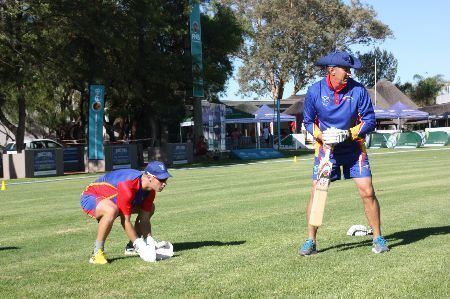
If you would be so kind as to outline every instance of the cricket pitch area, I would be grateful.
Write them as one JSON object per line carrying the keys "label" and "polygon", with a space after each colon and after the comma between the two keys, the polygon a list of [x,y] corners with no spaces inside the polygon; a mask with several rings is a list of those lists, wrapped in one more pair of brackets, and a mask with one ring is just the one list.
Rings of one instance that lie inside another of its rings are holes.
{"label": "cricket pitch area", "polygon": [[140,258],[122,255],[127,240],[118,219],[105,245],[110,264],[102,266],[88,264],[98,224],[82,212],[79,203],[80,194],[97,176],[70,176],[70,180],[46,181],[31,179],[9,181],[5,191],[0,191],[0,298],[67,297],[71,298],[174,297],[202,298],[223,297],[263,298],[270,297],[331,298],[398,298],[402,297],[449,298],[450,292],[450,146],[441,148],[408,150],[381,149],[369,151],[374,186],[381,206],[382,231],[392,251],[378,255],[371,253],[371,236],[351,237],[346,235],[348,228],[355,224],[367,225],[363,205],[352,180],[333,182],[330,186],[323,222],[318,235],[319,254],[309,257],[298,256],[298,248],[307,238],[305,210],[311,186],[312,152],[294,158],[284,158],[233,165],[170,170],[172,175],[165,190],[156,197],[156,212],[152,219],[152,230],[156,239],[171,241],[176,255],[171,259],[155,263],[145,263]]}

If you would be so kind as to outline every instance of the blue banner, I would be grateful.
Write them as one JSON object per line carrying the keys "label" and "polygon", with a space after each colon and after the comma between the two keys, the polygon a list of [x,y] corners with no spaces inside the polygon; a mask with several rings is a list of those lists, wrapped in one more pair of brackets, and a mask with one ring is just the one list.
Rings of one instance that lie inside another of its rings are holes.
{"label": "blue banner", "polygon": [[190,3],[192,5],[192,9],[189,20],[190,26],[191,51],[192,59],[192,65],[193,87],[193,97],[204,97],[203,80],[202,47],[201,34],[200,11],[200,6],[198,1],[193,1],[191,0]]}
{"label": "blue banner", "polygon": [[103,135],[103,125],[104,103],[104,85],[90,85],[89,119],[88,152],[88,156],[89,160],[104,160]]}
{"label": "blue banner", "polygon": [[231,151],[232,155],[237,158],[243,160],[249,160],[264,159],[275,158],[279,158],[283,157],[283,154],[272,148],[269,148],[265,149],[253,149],[233,150]]}

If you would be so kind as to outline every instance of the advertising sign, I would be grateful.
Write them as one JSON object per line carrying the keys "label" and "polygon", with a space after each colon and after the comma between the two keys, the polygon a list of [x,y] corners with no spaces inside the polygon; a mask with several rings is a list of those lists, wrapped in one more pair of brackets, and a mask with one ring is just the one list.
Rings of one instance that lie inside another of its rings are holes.
{"label": "advertising sign", "polygon": [[172,148],[172,162],[174,165],[179,164],[184,164],[188,163],[188,152],[187,145],[185,144],[178,144]]}
{"label": "advertising sign", "polygon": [[89,120],[88,150],[88,156],[89,160],[104,160],[103,135],[103,125],[104,103],[104,85],[90,85]]}
{"label": "advertising sign", "polygon": [[33,150],[34,156],[34,176],[55,175],[57,174],[56,163],[56,154],[55,150]]}
{"label": "advertising sign", "polygon": [[202,48],[201,34],[200,11],[200,4],[196,1],[190,1],[192,8],[189,21],[190,27],[191,50],[192,62],[193,89],[193,97],[204,97],[203,80]]}
{"label": "advertising sign", "polygon": [[111,149],[112,153],[113,169],[114,170],[118,169],[131,168],[131,162],[130,155],[129,146],[113,146]]}

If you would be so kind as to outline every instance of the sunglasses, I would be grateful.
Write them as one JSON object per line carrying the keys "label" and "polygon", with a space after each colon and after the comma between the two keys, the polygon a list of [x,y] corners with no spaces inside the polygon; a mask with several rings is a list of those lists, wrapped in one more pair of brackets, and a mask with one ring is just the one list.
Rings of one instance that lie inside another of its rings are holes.
{"label": "sunglasses", "polygon": [[151,176],[157,180],[161,183],[165,183],[167,182],[167,178],[165,179],[160,179],[157,177],[148,172],[146,172],[146,174]]}

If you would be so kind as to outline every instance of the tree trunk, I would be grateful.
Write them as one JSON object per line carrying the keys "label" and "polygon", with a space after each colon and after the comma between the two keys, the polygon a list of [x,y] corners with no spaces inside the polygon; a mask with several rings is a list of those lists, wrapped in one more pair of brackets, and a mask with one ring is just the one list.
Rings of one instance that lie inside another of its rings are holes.
{"label": "tree trunk", "polygon": [[85,139],[86,137],[85,131],[86,129],[86,119],[87,117],[84,111],[84,106],[85,101],[89,101],[89,96],[90,95],[85,92],[81,92],[80,100],[78,110],[79,108],[79,117],[80,123],[79,125],[80,127],[77,133],[76,139],[80,140],[81,139]]}
{"label": "tree trunk", "polygon": [[161,147],[165,147],[168,143],[169,140],[167,139],[169,138],[168,127],[166,123],[162,123],[160,127],[161,127],[161,141],[160,145]]}
{"label": "tree trunk", "polygon": [[16,148],[18,153],[21,153],[22,151],[25,147],[24,140],[25,130],[26,110],[26,106],[25,93],[23,84],[19,83],[17,86],[18,95],[17,98],[19,119],[17,128],[15,136],[16,138]]}
{"label": "tree trunk", "polygon": [[195,143],[193,144],[197,144],[198,140],[203,136],[203,130],[202,109],[202,98],[194,98],[193,105],[194,103],[194,135]]}
{"label": "tree trunk", "polygon": [[151,136],[152,140],[151,142],[151,146],[158,146],[161,144],[158,144],[157,140],[159,139],[158,136],[159,127],[158,123],[155,118],[150,118],[151,128]]}

